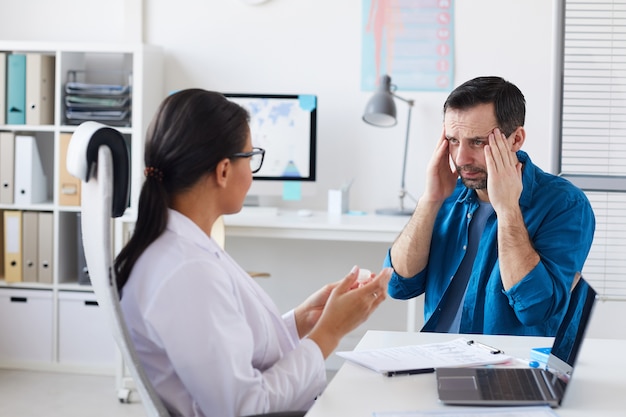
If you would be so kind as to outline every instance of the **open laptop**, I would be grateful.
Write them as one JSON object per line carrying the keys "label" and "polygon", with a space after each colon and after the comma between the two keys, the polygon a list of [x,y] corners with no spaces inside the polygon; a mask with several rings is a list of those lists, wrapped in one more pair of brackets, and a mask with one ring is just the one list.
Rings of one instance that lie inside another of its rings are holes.
{"label": "open laptop", "polygon": [[572,292],[569,304],[555,337],[548,361],[545,369],[531,368],[436,368],[438,394],[440,401],[446,404],[492,406],[539,405],[549,405],[557,408],[562,402],[568,383],[572,376],[573,370],[590,318],[596,298],[596,291],[581,277]]}

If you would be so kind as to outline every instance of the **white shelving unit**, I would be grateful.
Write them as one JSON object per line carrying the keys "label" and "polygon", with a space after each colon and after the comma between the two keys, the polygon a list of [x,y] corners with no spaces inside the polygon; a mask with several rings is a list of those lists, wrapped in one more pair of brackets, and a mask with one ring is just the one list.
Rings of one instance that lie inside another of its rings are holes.
{"label": "white shelving unit", "polygon": [[64,90],[69,71],[84,71],[86,82],[119,84],[119,74],[126,74],[132,86],[132,108],[129,126],[115,127],[126,137],[131,157],[131,198],[127,216],[133,217],[143,177],[143,143],[147,126],[158,105],[163,98],[162,53],[159,47],[142,44],[41,43],[0,41],[0,53],[37,53],[55,56],[54,103],[54,123],[49,125],[0,125],[0,131],[35,137],[47,179],[48,200],[42,203],[25,205],[0,204],[0,210],[11,210],[49,212],[53,213],[53,280],[51,284],[24,282],[8,283],[0,276],[0,367],[9,368],[51,370],[114,374],[118,365],[116,348],[97,306],[90,285],[78,285],[78,254],[79,245],[76,217],[80,210],[78,206],[66,206],[59,203],[60,136],[75,131],[76,125],[67,124],[65,115]]}

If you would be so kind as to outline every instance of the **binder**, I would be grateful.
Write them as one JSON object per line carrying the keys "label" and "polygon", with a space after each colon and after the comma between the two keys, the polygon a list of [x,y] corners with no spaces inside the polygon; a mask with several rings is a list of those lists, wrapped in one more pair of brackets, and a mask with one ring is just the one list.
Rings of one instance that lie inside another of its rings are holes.
{"label": "binder", "polygon": [[0,203],[5,204],[13,204],[14,198],[14,165],[15,155],[14,151],[15,137],[14,133],[10,132],[0,132]]}
{"label": "binder", "polygon": [[37,282],[38,270],[38,213],[33,211],[27,211],[22,214],[23,225],[22,226],[22,278],[23,282]]}
{"label": "binder", "polygon": [[15,161],[20,161],[15,166],[15,174],[14,181],[15,185],[14,204],[30,204],[44,202],[47,198],[47,179],[44,172],[35,136],[27,136],[17,135],[15,138]]}
{"label": "binder", "polygon": [[4,213],[1,209],[0,212],[0,266],[0,280],[4,280],[5,278],[4,262],[5,258],[4,252],[4,242],[5,238],[4,229]]}
{"label": "binder", "polygon": [[80,201],[81,196],[80,192],[81,188],[81,180],[69,173],[66,166],[66,159],[67,151],[72,134],[70,133],[60,133],[60,156],[59,179],[59,188],[58,192],[59,198],[59,205],[66,206],[80,206],[81,202]]}
{"label": "binder", "polygon": [[0,125],[4,125],[6,122],[6,80],[7,54],[4,52],[0,52]]}
{"label": "binder", "polygon": [[43,283],[52,284],[53,280],[53,212],[39,212],[38,227],[38,259],[39,263],[38,268],[38,282]]}
{"label": "binder", "polygon": [[7,57],[6,82],[6,94],[7,98],[6,107],[6,124],[25,124],[26,90],[26,54],[9,54]]}
{"label": "binder", "polygon": [[77,262],[78,284],[81,285],[91,285],[91,283],[85,256],[83,243],[82,238],[81,213],[77,213],[76,219],[77,221]]}
{"label": "binder", "polygon": [[26,124],[31,125],[38,125],[53,124],[54,120],[54,90],[55,60],[54,56],[36,53],[26,54]]}
{"label": "binder", "polygon": [[21,252],[22,224],[22,211],[6,210],[4,213],[3,219],[4,223],[4,258],[5,280],[7,283],[12,282],[18,282],[22,281],[22,256]]}

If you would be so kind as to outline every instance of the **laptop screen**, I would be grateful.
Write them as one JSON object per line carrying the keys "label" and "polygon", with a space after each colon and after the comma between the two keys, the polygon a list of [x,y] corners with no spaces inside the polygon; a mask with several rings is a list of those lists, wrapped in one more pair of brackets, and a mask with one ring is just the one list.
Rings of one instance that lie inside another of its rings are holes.
{"label": "laptop screen", "polygon": [[547,368],[551,371],[567,381],[571,375],[575,361],[579,352],[588,323],[591,316],[591,311],[595,302],[596,294],[595,290],[582,278],[581,278],[572,292],[568,308],[563,318],[560,326],[557,332],[548,362]]}

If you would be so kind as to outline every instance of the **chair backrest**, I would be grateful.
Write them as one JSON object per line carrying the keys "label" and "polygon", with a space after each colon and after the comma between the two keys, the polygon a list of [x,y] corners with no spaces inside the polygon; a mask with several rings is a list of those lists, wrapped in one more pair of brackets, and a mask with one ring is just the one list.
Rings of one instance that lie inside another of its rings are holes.
{"label": "chair backrest", "polygon": [[105,314],[116,343],[120,350],[124,361],[134,381],[148,416],[166,416],[170,415],[149,381],[139,361],[127,328],[120,308],[118,291],[112,264],[112,217],[120,217],[124,212],[129,202],[129,159],[127,147],[123,137],[119,131],[96,122],[85,122],[78,127],[71,138],[66,159],[68,172],[82,180],[81,193],[81,212],[82,242],[92,286],[100,308]]}

